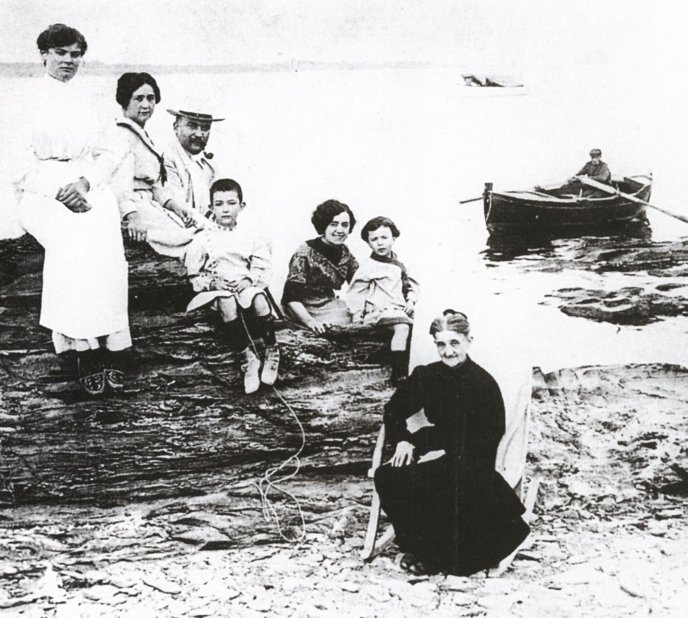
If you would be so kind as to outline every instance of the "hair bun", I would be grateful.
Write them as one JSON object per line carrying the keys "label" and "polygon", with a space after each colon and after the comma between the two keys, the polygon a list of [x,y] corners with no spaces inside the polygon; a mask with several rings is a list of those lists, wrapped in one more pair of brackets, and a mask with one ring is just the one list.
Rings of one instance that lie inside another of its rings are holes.
{"label": "hair bun", "polygon": [[468,318],[465,313],[449,308],[443,311],[442,316],[437,318],[431,323],[430,330],[430,334],[433,335],[442,330],[453,330],[459,333],[467,335],[470,333],[470,326]]}

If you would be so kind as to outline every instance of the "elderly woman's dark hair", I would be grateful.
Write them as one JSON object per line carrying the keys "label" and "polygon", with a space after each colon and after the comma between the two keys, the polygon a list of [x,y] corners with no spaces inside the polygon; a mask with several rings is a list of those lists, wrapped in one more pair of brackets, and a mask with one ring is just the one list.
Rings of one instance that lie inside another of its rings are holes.
{"label": "elderly woman's dark hair", "polygon": [[449,330],[466,336],[470,335],[470,325],[467,317],[464,313],[456,311],[452,309],[447,309],[443,312],[442,316],[435,319],[431,322],[429,333],[433,336],[438,332],[445,330]]}
{"label": "elderly woman's dark hair", "polygon": [[368,240],[368,234],[382,227],[386,227],[389,228],[392,234],[393,238],[398,238],[400,235],[400,231],[392,220],[383,216],[378,216],[368,221],[361,230],[361,237],[366,243]]}
{"label": "elderly woman's dark hair", "polygon": [[316,207],[312,215],[311,222],[319,235],[323,235],[327,227],[335,217],[344,212],[348,213],[350,220],[350,232],[353,231],[356,221],[354,216],[349,206],[336,200],[331,199],[324,202]]}
{"label": "elderly woman's dark hair", "polygon": [[154,92],[156,104],[161,101],[161,93],[156,81],[149,73],[141,72],[142,73],[128,72],[121,75],[117,82],[116,97],[116,102],[123,108],[127,108],[131,100],[133,93],[144,85],[150,85]]}
{"label": "elderly woman's dark hair", "polygon": [[85,37],[77,30],[63,24],[59,23],[51,25],[38,36],[36,43],[40,52],[46,52],[52,48],[69,46],[77,43],[80,47],[82,55],[86,53],[87,49],[87,43]]}

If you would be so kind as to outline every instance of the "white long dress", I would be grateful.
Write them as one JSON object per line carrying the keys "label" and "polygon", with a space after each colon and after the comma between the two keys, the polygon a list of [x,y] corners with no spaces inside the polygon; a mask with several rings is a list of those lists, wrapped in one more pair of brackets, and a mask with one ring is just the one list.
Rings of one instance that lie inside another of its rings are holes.
{"label": "white long dress", "polygon": [[[19,199],[18,206],[20,223],[45,249],[40,325],[52,330],[57,353],[70,349],[82,350],[99,346],[97,338],[106,337],[106,347],[115,350],[131,346],[128,317],[128,276],[116,200],[108,185],[117,162],[105,151],[98,151],[99,125],[89,96],[75,80],[64,83],[47,76],[37,85],[36,95],[25,109],[28,117],[22,119],[27,129],[25,149],[17,154],[17,167],[14,177]],[[74,213],[54,198],[60,188],[84,176],[92,186],[86,197],[92,209],[84,213]]]}

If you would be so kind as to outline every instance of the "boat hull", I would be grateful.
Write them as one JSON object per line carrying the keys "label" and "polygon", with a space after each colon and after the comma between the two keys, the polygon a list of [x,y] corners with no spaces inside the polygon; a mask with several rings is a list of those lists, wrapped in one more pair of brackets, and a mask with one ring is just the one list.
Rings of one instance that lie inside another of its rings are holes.
{"label": "boat hull", "polygon": [[[568,198],[552,197],[538,191],[506,192],[486,191],[484,198],[484,211],[486,226],[490,234],[504,234],[566,236],[575,236],[585,234],[606,234],[624,231],[629,225],[645,221],[645,205],[619,196]],[[617,184],[620,190],[644,201],[649,201],[651,193],[651,178],[642,176],[624,179]]]}

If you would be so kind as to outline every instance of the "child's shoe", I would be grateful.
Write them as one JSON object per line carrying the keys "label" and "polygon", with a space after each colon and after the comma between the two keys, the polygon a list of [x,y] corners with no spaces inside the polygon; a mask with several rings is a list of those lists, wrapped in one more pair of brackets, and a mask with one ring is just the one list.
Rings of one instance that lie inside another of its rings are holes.
{"label": "child's shoe", "polygon": [[243,352],[245,363],[241,365],[241,369],[244,374],[244,389],[246,394],[250,394],[258,391],[260,384],[259,374],[260,366],[260,361],[250,348],[246,348]]}
{"label": "child's shoe", "polygon": [[265,350],[263,366],[261,373],[260,380],[263,383],[267,385],[273,385],[277,379],[279,366],[280,352],[277,344],[266,346]]}

